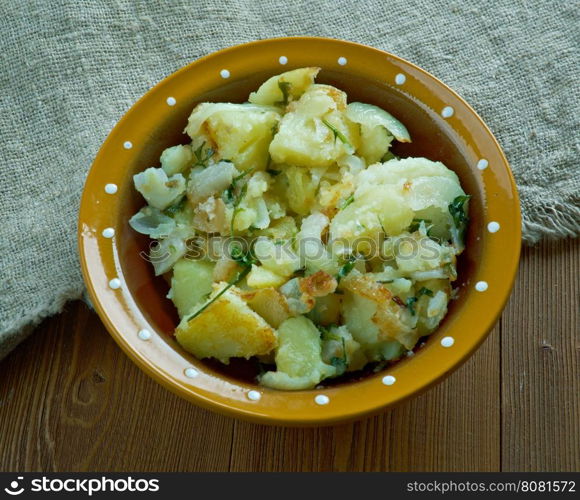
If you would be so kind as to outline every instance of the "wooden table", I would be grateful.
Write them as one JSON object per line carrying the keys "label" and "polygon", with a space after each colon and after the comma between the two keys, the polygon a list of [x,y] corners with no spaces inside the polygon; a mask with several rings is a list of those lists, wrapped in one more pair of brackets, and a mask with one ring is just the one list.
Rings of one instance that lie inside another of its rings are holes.
{"label": "wooden table", "polygon": [[580,344],[578,323],[580,254],[579,241],[560,241],[524,249],[517,283],[506,311],[486,342],[461,369],[430,391],[412,401],[373,418],[341,426],[313,429],[295,429],[268,427],[239,422],[200,409],[174,396],[141,373],[114,343],[95,314],[80,302],[68,304],[64,313],[43,322],[33,335],[0,364],[0,463],[2,471],[332,471],[580,471]]}

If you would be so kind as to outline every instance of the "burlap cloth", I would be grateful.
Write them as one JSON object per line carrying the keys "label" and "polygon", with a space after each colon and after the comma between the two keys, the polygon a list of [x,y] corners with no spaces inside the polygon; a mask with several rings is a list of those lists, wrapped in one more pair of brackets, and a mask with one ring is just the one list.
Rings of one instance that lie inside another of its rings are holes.
{"label": "burlap cloth", "polygon": [[84,293],[76,246],[76,217],[83,183],[94,156],[111,128],[137,98],[166,76],[196,58],[225,47],[257,39],[293,35],[315,35],[352,40],[390,51],[415,63],[442,79],[473,105],[499,139],[511,163],[519,185],[524,219],[524,241],[530,243],[544,237],[576,236],[580,233],[579,170],[579,15],[578,2],[539,0],[479,0],[450,2],[425,0],[353,1],[245,0],[215,0],[168,2],[139,1],[0,0],[0,80],[1,194],[0,359],[31,331],[30,326],[61,309],[65,301],[79,297]]}

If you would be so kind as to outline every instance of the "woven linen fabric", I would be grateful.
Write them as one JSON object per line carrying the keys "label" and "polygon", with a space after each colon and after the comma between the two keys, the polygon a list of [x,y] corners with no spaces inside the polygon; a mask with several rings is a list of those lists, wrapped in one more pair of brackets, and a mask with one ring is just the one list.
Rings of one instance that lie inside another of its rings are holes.
{"label": "woven linen fabric", "polygon": [[76,219],[83,182],[98,149],[112,127],[138,97],[163,78],[196,58],[228,46],[263,38],[302,35],[342,38],[384,49],[416,63],[451,86],[475,108],[497,136],[510,161],[519,186],[524,219],[524,240],[532,243],[545,236],[557,237],[576,236],[580,233],[578,157],[579,119],[578,53],[579,31],[578,2],[539,0],[473,0],[469,1],[395,0],[383,1],[217,0],[157,2],[149,1],[1,0],[0,5],[0,136],[2,141],[0,209],[3,217],[0,232],[0,360],[43,318],[59,311],[67,300],[81,297],[83,289],[76,244]]}

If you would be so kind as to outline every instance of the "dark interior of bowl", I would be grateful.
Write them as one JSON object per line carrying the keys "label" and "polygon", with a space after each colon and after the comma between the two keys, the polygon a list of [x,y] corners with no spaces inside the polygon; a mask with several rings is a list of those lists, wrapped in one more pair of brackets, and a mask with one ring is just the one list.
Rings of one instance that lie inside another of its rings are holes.
{"label": "dark interior of bowl", "polygon": [[[250,93],[269,77],[272,73],[258,73],[249,78],[230,82],[211,92],[197,96],[189,102],[178,102],[170,114],[159,120],[152,128],[150,139],[128,168],[123,191],[124,197],[117,228],[120,261],[125,279],[138,306],[151,325],[163,335],[169,345],[193,360],[192,356],[181,349],[172,336],[178,321],[177,313],[171,301],[165,297],[170,287],[162,277],[155,277],[150,263],[140,256],[146,255],[149,250],[149,238],[132,231],[127,220],[145,204],[142,198],[132,187],[132,175],[151,166],[158,166],[160,153],[169,146],[189,142],[188,137],[182,133],[192,109],[198,102],[245,102]],[[473,167],[469,166],[469,149],[466,143],[455,135],[443,118],[436,112],[394,87],[378,82],[335,71],[322,70],[316,82],[334,85],[348,93],[349,102],[358,101],[376,105],[388,111],[404,123],[410,132],[413,142],[409,144],[394,143],[393,152],[400,157],[419,156],[444,163],[458,174],[465,192],[472,196],[470,203],[470,221],[466,242],[466,251],[460,256],[458,264],[458,280],[453,284],[458,290],[458,298],[450,302],[448,315],[439,328],[444,328],[446,321],[460,308],[466,294],[461,292],[474,273],[481,249],[480,233],[482,224],[483,198]],[[261,368],[255,360],[234,360],[227,366],[212,360],[205,360],[198,363],[203,363],[208,371],[236,380],[252,383]],[[347,375],[329,383],[332,385],[350,383],[373,372],[372,366],[366,371]]]}

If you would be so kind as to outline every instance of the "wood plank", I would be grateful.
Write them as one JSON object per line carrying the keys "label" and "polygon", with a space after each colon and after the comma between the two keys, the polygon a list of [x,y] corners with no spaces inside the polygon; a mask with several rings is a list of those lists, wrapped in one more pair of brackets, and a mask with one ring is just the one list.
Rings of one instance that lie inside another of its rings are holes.
{"label": "wood plank", "polygon": [[519,276],[514,292],[502,319],[502,425],[503,445],[502,464],[505,471],[580,471],[580,330],[579,326],[580,268],[580,243],[577,239],[545,243],[535,248],[527,248],[523,253]]}
{"label": "wood plank", "polygon": [[69,304],[66,312],[43,323],[31,337],[0,365],[0,471],[102,471],[123,470],[154,471],[161,470],[184,471],[188,470],[223,471],[228,469],[233,427],[233,420],[200,409],[175,396],[141,373],[116,345],[94,313],[81,303]]}

